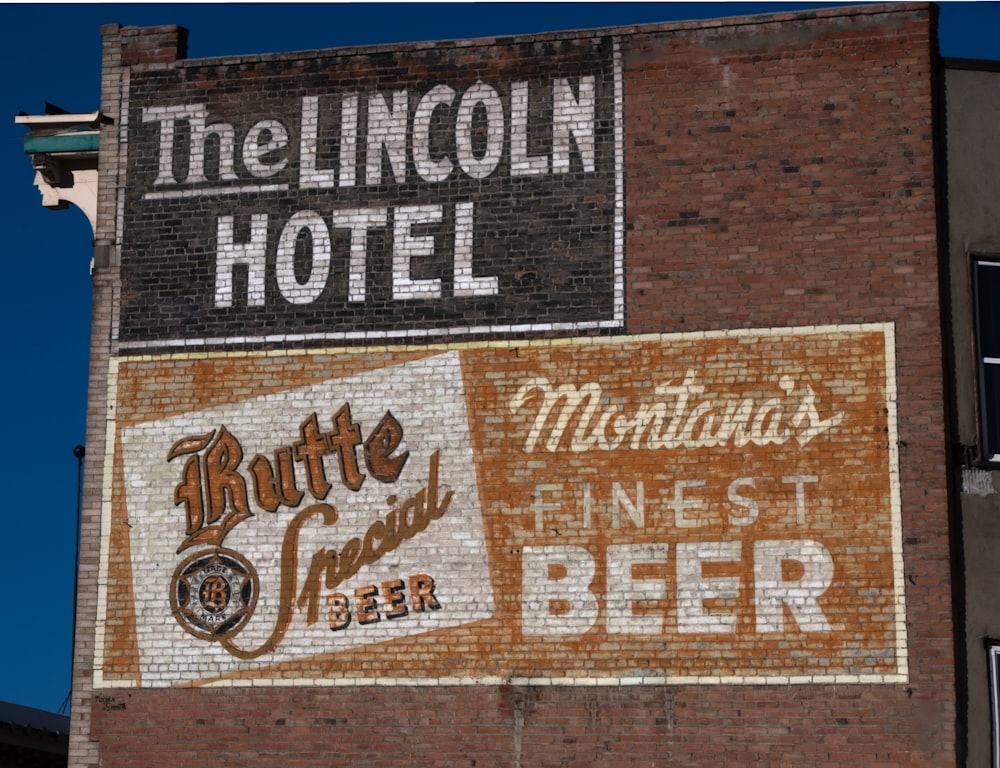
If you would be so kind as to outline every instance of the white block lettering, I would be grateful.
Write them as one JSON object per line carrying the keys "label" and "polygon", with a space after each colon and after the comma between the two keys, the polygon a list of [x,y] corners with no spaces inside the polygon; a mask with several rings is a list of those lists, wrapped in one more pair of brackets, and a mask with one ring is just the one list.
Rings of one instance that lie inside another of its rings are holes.
{"label": "white block lettering", "polygon": [[441,297],[441,280],[436,278],[419,280],[411,279],[411,264],[414,257],[434,256],[434,235],[413,235],[411,230],[414,225],[439,222],[443,216],[442,206],[433,205],[400,206],[394,213],[393,238],[393,298],[397,300],[437,298]]}
{"label": "white block lettering", "polygon": [[562,484],[539,484],[535,486],[533,501],[533,507],[536,533],[542,533],[544,529],[544,515],[546,511],[555,511],[561,509],[561,505],[557,502],[545,502],[542,494],[549,493],[560,493],[563,487]]}
{"label": "white block lettering", "polygon": [[[831,584],[834,573],[833,560],[828,550],[820,543],[808,540],[788,540],[784,541],[758,541],[754,548],[756,627],[759,633],[774,633],[784,631],[784,606],[787,608],[802,632],[830,632],[831,628],[817,600]],[[803,573],[797,578],[784,578],[783,564],[790,561],[797,564]]]}
{"label": "white block lettering", "polygon": [[217,229],[215,306],[222,308],[231,307],[233,303],[233,269],[235,265],[246,265],[248,272],[248,306],[263,306],[265,302],[265,274],[268,214],[262,213],[251,216],[249,243],[235,243],[234,238],[234,216],[222,216],[218,218]]}
{"label": "white block lettering", "polygon": [[335,175],[332,169],[317,169],[317,161],[320,96],[306,96],[302,101],[300,136],[300,160],[299,183],[302,189],[327,188],[335,186]]}
{"label": "white block lettering", "polygon": [[[665,600],[667,595],[666,582],[661,578],[636,579],[633,571],[636,565],[662,565],[666,563],[669,547],[665,542],[644,544],[628,544],[607,546],[607,631],[611,634],[658,634],[662,631],[663,617],[660,613],[635,615],[635,603],[642,601]],[[643,586],[636,586],[640,580]]]}
{"label": "white block lettering", "polygon": [[[205,105],[193,105],[157,106],[144,108],[142,114],[143,123],[159,123],[159,159],[157,176],[153,185],[178,184],[178,178],[175,174],[173,166],[173,149],[177,122],[184,120],[188,121],[192,135],[202,134],[207,120],[207,110]],[[191,178],[190,165],[179,181],[190,181],[194,183],[205,182],[203,174],[198,178]]]}
{"label": "white block lettering", "polygon": [[271,157],[276,153],[288,147],[289,137],[287,130],[282,123],[276,120],[263,120],[253,125],[245,137],[243,144],[243,162],[249,172],[257,178],[265,178],[273,176],[288,166],[289,161],[287,157]]}
{"label": "white block lettering", "polygon": [[[482,82],[478,82],[464,92],[460,102],[456,119],[455,137],[457,158],[460,166],[467,175],[475,179],[484,179],[495,171],[502,157],[505,132],[504,113],[501,98],[494,88]],[[481,157],[477,157],[474,151],[473,131],[473,121],[477,107],[482,107],[485,112],[486,125],[485,146]]]}
{"label": "white block lettering", "polygon": [[729,485],[727,493],[728,498],[731,503],[745,510],[745,514],[740,516],[730,513],[728,518],[729,524],[743,526],[752,524],[757,518],[759,514],[759,505],[755,500],[741,495],[738,491],[743,486],[755,487],[755,478],[745,477],[736,479]]}
{"label": "white block lettering", "polygon": [[565,173],[570,171],[570,139],[574,140],[581,159],[584,172],[594,172],[596,167],[595,158],[595,136],[594,131],[596,110],[595,97],[595,76],[580,77],[579,88],[579,98],[575,97],[567,79],[563,78],[556,79],[553,83],[553,140],[552,173]]}
{"label": "white block lettering", "polygon": [[368,114],[366,156],[366,183],[370,185],[380,184],[382,180],[383,148],[388,156],[393,177],[397,183],[403,183],[406,178],[406,144],[408,109],[407,92],[403,90],[392,93],[392,107],[390,108],[383,93],[375,93],[368,98]]}
{"label": "white block lettering", "polygon": [[[321,295],[326,286],[330,271],[332,249],[329,231],[323,219],[319,214],[309,211],[300,211],[293,215],[282,230],[277,246],[276,275],[279,290],[282,296],[290,303],[299,305],[312,303]],[[303,232],[308,233],[309,247],[311,251],[311,271],[305,282],[301,283],[296,279],[295,270],[296,246]]]}
{"label": "white block lettering", "polygon": [[583,634],[595,625],[598,614],[598,602],[590,587],[596,572],[594,560],[586,549],[573,546],[524,546],[522,556],[522,634],[526,636],[551,636]]}
{"label": "white block lettering", "polygon": [[692,480],[678,480],[675,484],[673,500],[670,505],[674,512],[675,518],[675,525],[680,528],[694,528],[705,524],[696,517],[687,517],[687,510],[698,510],[704,507],[704,501],[700,499],[685,499],[685,488],[700,488],[706,486],[706,481],[702,479],[694,479]]}
{"label": "white block lettering", "polygon": [[549,159],[547,155],[529,156],[529,138],[528,134],[529,110],[529,86],[527,82],[512,82],[511,87],[511,135],[510,139],[511,169],[511,176],[521,176],[545,174],[549,169]]}
{"label": "white block lettering", "polygon": [[739,596],[739,578],[735,576],[704,577],[702,570],[703,562],[722,562],[739,561],[741,554],[741,543],[737,541],[721,542],[686,542],[677,544],[676,551],[677,607],[677,627],[679,633],[730,633],[735,631],[737,618],[732,611],[723,612],[722,607],[715,605],[711,613],[706,611],[705,600],[716,600],[733,601]]}
{"label": "white block lettering", "polygon": [[344,187],[354,187],[356,182],[356,176],[359,111],[359,97],[355,94],[344,96],[341,106],[341,123],[339,169],[339,186]]}
{"label": "white block lettering", "polygon": [[804,525],[806,522],[806,510],[804,484],[818,483],[818,477],[814,475],[794,475],[792,476],[786,476],[781,479],[784,484],[794,484],[796,488],[796,520],[797,524]]}
{"label": "white block lettering", "polygon": [[350,251],[348,273],[348,302],[364,302],[366,295],[367,246],[368,231],[374,228],[387,226],[388,220],[388,208],[366,208],[345,210],[333,213],[332,222],[334,228],[350,230]]}
{"label": "white block lettering", "polygon": [[497,276],[488,276],[474,277],[472,271],[474,230],[474,202],[456,203],[455,210],[454,271],[454,295],[458,297],[498,295],[499,291],[499,282]]}
{"label": "white block lettering", "polygon": [[612,527],[618,530],[621,526],[621,511],[623,507],[635,526],[641,529],[645,527],[644,486],[643,481],[636,481],[636,500],[634,504],[619,482],[612,482]]}
{"label": "white block lettering", "polygon": [[412,135],[412,151],[414,163],[417,172],[424,181],[432,183],[444,181],[452,172],[453,164],[447,157],[433,159],[430,153],[430,126],[434,111],[439,106],[447,106],[453,103],[456,93],[452,87],[440,84],[428,91],[421,99],[414,113]]}

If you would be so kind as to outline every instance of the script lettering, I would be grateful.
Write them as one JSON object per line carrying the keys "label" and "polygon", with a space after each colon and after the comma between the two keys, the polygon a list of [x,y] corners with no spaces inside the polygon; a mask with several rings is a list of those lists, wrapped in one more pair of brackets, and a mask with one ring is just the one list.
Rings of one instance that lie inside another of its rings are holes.
{"label": "script lettering", "polygon": [[597,382],[554,385],[545,377],[532,378],[520,387],[508,405],[513,413],[534,406],[536,415],[525,438],[523,450],[528,454],[540,449],[551,452],[562,449],[578,452],[595,450],[612,451],[622,448],[664,450],[753,445],[784,445],[793,437],[801,447],[843,422],[844,413],[835,413],[824,420],[816,407],[816,392],[807,384],[797,391],[792,377],[784,376],[777,383],[784,396],[767,398],[739,397],[731,394],[717,399],[694,400],[705,392],[704,386],[695,384],[697,372],[689,369],[680,385],[670,381],[655,388],[653,393],[657,400],[639,405],[630,413],[620,406],[603,407],[603,390]]}

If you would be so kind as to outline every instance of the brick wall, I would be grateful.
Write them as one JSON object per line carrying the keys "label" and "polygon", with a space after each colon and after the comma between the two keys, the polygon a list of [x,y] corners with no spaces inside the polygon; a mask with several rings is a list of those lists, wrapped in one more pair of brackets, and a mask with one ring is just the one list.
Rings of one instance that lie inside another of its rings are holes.
{"label": "brick wall", "polygon": [[934,180],[932,10],[906,5],[485,41],[169,62],[181,32],[106,29],[105,110],[120,117],[102,143],[102,177],[121,181],[102,203],[99,237],[110,243],[95,284],[95,372],[88,445],[105,445],[103,463],[89,467],[84,549],[96,570],[82,597],[71,762],[83,766],[156,764],[325,765],[713,765],[749,762],[940,766],[955,762],[955,721]]}

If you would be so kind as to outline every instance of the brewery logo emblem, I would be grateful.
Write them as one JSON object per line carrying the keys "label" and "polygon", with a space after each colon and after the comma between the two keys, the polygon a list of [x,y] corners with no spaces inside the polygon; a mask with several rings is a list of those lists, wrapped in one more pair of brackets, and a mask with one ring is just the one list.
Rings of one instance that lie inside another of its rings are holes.
{"label": "brewery logo emblem", "polygon": [[252,616],[259,593],[258,576],[250,563],[240,554],[232,550],[219,548],[199,552],[184,560],[175,571],[170,590],[171,606],[174,616],[184,629],[196,637],[206,640],[221,640],[236,635]]}

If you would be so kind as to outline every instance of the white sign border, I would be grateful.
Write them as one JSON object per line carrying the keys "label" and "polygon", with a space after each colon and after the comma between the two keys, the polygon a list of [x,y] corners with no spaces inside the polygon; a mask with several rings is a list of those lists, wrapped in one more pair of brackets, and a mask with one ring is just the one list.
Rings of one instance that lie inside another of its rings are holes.
{"label": "white sign border", "polygon": [[[898,393],[896,376],[895,327],[893,323],[854,324],[755,329],[744,329],[668,334],[550,339],[503,342],[485,341],[421,346],[420,350],[480,348],[486,346],[508,345],[549,346],[683,340],[707,340],[721,338],[812,335],[827,333],[883,333],[885,340],[886,409],[887,413],[891,532],[895,602],[896,672],[884,674],[684,676],[572,677],[527,677],[477,676],[402,678],[339,677],[335,678],[229,678],[203,682],[207,687],[244,687],[401,686],[416,687],[458,685],[607,686],[642,685],[795,685],[818,684],[900,684],[909,682],[902,534],[897,414]],[[107,630],[106,616],[111,517],[111,492],[114,464],[116,421],[112,406],[107,424],[107,450],[104,467],[98,607],[95,635],[93,689],[139,688],[133,680],[105,680],[103,674]],[[109,403],[116,403],[118,372],[121,365],[138,361],[244,356],[274,356],[275,352],[218,351],[209,353],[186,352],[169,354],[112,358],[108,386]],[[413,351],[413,346],[292,350],[280,354],[369,354],[380,351]]]}

